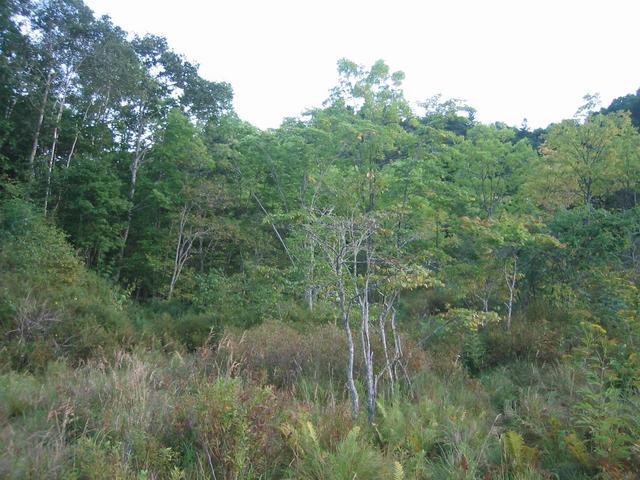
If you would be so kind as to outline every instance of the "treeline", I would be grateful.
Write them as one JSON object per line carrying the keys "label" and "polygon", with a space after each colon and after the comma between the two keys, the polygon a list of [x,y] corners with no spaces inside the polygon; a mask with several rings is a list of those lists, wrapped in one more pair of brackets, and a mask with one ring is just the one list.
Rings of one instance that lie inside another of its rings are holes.
{"label": "treeline", "polygon": [[[597,224],[600,214],[615,217],[606,221],[617,222],[637,206],[638,170],[637,94],[619,98],[599,115],[589,113],[533,133],[499,124],[481,125],[474,120],[474,109],[454,101],[440,102],[437,96],[424,103],[425,115],[415,114],[401,95],[402,73],[392,73],[382,61],[367,70],[343,59],[339,65],[341,80],[323,107],[284,122],[281,128],[262,132],[237,119],[231,110],[232,90],[228,84],[206,81],[198,75],[196,66],[171,50],[162,37],[129,37],[106,18],[96,19],[82,2],[66,1],[31,2],[11,1],[3,5],[1,169],[5,193],[27,199],[66,232],[88,267],[120,282],[140,299],[180,297],[194,303],[196,286],[241,272],[245,278],[260,276],[258,267],[303,270],[304,215],[329,209],[384,214],[394,227],[395,244],[421,251],[434,272],[446,268],[442,258],[486,270],[470,258],[471,251],[452,250],[472,226],[521,224],[551,234],[547,224],[581,208]],[[633,261],[631,236],[616,245],[614,252]]]}
{"label": "treeline", "polygon": [[[62,357],[74,362],[137,345],[196,350],[229,326],[244,328],[274,320],[306,327],[333,322],[341,328],[345,356],[339,368],[353,418],[365,411],[370,422],[379,414],[377,402],[411,391],[413,374],[405,350],[425,348],[437,363],[463,364],[466,374],[478,376],[514,361],[563,362],[572,354],[571,367],[590,372],[589,423],[570,440],[584,471],[631,471],[638,466],[628,425],[594,414],[599,401],[620,409],[637,396],[640,379],[640,294],[640,92],[617,99],[601,111],[590,95],[574,117],[538,130],[477,122],[474,109],[460,101],[432,97],[415,111],[402,96],[403,73],[391,71],[382,60],[367,68],[345,59],[338,61],[339,82],[322,105],[265,132],[239,119],[232,110],[232,86],[200,78],[197,66],[170,49],[163,37],[128,35],[105,18],[97,19],[80,0],[6,1],[0,7],[0,180],[2,203],[0,210],[0,331],[5,368],[35,371]],[[576,418],[568,414],[557,422],[568,424]],[[607,446],[606,438],[617,438],[619,444]]]}
{"label": "treeline", "polygon": [[201,79],[195,66],[171,50],[162,37],[129,37],[106,18],[96,19],[80,1],[41,2],[11,1],[3,6],[1,169],[5,199],[22,199],[65,234],[88,269],[120,285],[124,292],[139,300],[171,301],[178,309],[212,313],[217,322],[247,326],[272,318],[339,315],[348,328],[355,308],[364,329],[375,320],[386,323],[400,308],[408,318],[429,318],[433,313],[473,318],[472,324],[503,320],[509,327],[518,311],[539,303],[554,311],[599,313],[599,321],[618,325],[618,316],[637,307],[613,301],[611,295],[631,298],[637,286],[640,170],[640,136],[634,125],[639,95],[622,97],[598,114],[594,96],[572,118],[536,132],[474,121],[474,109],[460,102],[433,97],[422,105],[424,114],[415,113],[401,94],[402,72],[392,72],[381,60],[368,69],[343,59],[338,64],[340,80],[322,107],[285,121],[280,128],[261,132],[233,114],[231,86]]}
{"label": "treeline", "polygon": [[[136,191],[154,177],[147,174],[145,166],[154,163],[149,156],[163,156],[157,150],[171,118],[175,127],[184,118],[184,135],[194,134],[188,129],[192,124],[206,126],[231,109],[232,91],[229,84],[207,81],[198,75],[197,68],[169,48],[164,38],[152,36],[130,38],[107,18],[95,19],[91,11],[79,1],[27,2],[3,2],[2,55],[2,131],[0,154],[3,178],[24,187],[24,193],[47,216],[54,217],[69,234],[90,267],[117,276],[130,244],[129,232],[138,233],[138,228],[131,228],[142,198],[150,194],[149,190]],[[194,145],[194,151],[181,154],[186,158],[199,153]],[[193,158],[194,166],[203,158]]]}
{"label": "treeline", "polygon": [[[368,69],[343,59],[338,64],[340,80],[323,106],[284,122],[279,129],[261,131],[238,119],[231,109],[232,87],[200,78],[195,65],[172,51],[162,37],[129,37],[106,18],[96,19],[80,1],[12,2],[3,4],[2,57],[2,128],[0,152],[4,199],[22,199],[65,233],[87,268],[114,282],[138,300],[171,300],[197,311],[213,311],[223,321],[246,326],[268,319],[314,314],[331,316],[336,306],[345,322],[356,304],[367,317],[369,307],[386,318],[399,308],[401,296],[420,314],[461,312],[511,322],[516,312],[537,302],[562,311],[589,311],[612,283],[616,291],[636,288],[638,265],[638,192],[640,188],[639,134],[636,128],[638,95],[623,96],[599,114],[592,96],[573,118],[534,132],[501,124],[483,125],[474,120],[474,110],[461,102],[434,97],[423,104],[424,114],[415,113],[401,94],[402,72],[392,72],[381,60]],[[629,304],[600,318],[612,318],[634,308]],[[419,295],[406,294],[421,286]]]}

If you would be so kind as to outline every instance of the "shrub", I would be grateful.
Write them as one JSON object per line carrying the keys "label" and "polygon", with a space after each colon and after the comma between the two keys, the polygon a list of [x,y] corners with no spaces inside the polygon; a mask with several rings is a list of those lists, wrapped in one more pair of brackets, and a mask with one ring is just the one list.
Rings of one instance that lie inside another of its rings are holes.
{"label": "shrub", "polygon": [[67,357],[75,361],[85,359],[99,351],[112,351],[128,343],[133,333],[112,286],[84,268],[61,232],[33,213],[32,207],[26,202],[12,200],[4,204],[0,210],[0,224],[4,228],[0,235],[0,340],[8,357],[8,365],[15,368],[44,369],[48,361],[61,357]]}
{"label": "shrub", "polygon": [[527,360],[541,362],[552,362],[558,359],[564,350],[562,343],[563,335],[559,334],[558,328],[553,328],[546,320],[534,321],[519,317],[518,321],[514,321],[510,330],[506,330],[502,324],[491,325],[483,332],[482,340],[486,354],[486,368],[504,364],[518,360]]}
{"label": "shrub", "polygon": [[330,379],[335,371],[342,372],[346,363],[346,343],[340,330],[332,325],[308,327],[304,334],[286,324],[279,322],[267,322],[259,326],[240,333],[230,332],[220,351],[221,355],[233,356],[237,360],[244,375],[255,380],[270,383],[279,387],[291,387],[304,375],[318,379]]}
{"label": "shrub", "polygon": [[152,317],[144,321],[143,330],[145,334],[159,340],[163,346],[183,349],[191,352],[210,343],[214,343],[220,338],[221,328],[218,320],[213,314],[189,311],[172,314],[168,312],[157,312],[151,311],[146,315]]}
{"label": "shrub", "polygon": [[337,480],[358,478],[367,479],[387,479],[402,478],[398,472],[402,472],[402,466],[399,467],[370,445],[362,435],[360,427],[354,426],[337,444],[332,450],[321,444],[320,436],[312,422],[308,420],[301,420],[297,426],[286,423],[281,426],[281,431],[294,455],[294,460],[291,468],[294,478],[302,478],[312,480]]}
{"label": "shrub", "polygon": [[171,422],[178,429],[172,433],[182,439],[190,439],[196,447],[202,451],[210,468],[214,470],[217,478],[258,478],[267,472],[281,468],[277,461],[281,448],[280,437],[277,430],[279,409],[276,397],[270,389],[257,387],[245,387],[237,380],[220,379],[210,384],[202,385],[196,393],[190,393],[181,397]]}

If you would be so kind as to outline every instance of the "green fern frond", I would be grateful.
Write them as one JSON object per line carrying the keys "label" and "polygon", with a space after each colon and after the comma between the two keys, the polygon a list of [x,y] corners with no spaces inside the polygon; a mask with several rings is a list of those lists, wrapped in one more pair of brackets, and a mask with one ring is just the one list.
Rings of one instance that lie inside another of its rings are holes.
{"label": "green fern frond", "polygon": [[536,448],[527,446],[519,433],[512,431],[508,431],[501,435],[501,440],[505,462],[509,463],[516,471],[526,467],[534,465],[537,461],[539,456],[539,452]]}
{"label": "green fern frond", "polygon": [[524,442],[522,436],[518,433],[514,431],[506,431],[501,437],[503,449],[503,453],[507,461],[512,463],[514,466],[519,464],[521,459]]}
{"label": "green fern frond", "polygon": [[319,446],[319,442],[318,439],[317,434],[313,425],[310,421],[307,421],[306,424],[309,436],[315,445],[315,446]]}
{"label": "green fern frond", "polygon": [[587,449],[584,443],[575,433],[570,433],[572,434],[567,435],[565,439],[567,446],[569,450],[572,454],[583,466],[587,467],[591,467],[591,459]]}
{"label": "green fern frond", "polygon": [[395,461],[394,464],[393,476],[393,480],[404,480],[404,470],[402,464],[401,464],[397,461]]}

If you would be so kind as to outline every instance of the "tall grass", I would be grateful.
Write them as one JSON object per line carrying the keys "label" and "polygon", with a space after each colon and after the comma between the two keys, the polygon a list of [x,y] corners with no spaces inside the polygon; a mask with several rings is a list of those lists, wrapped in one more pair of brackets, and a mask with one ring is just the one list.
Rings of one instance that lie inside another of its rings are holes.
{"label": "tall grass", "polygon": [[392,393],[382,388],[373,425],[364,418],[352,419],[344,384],[339,334],[330,326],[312,328],[302,332],[291,326],[272,323],[244,332],[230,332],[217,343],[186,353],[152,350],[122,351],[76,364],[63,361],[49,362],[45,370],[0,373],[0,478],[233,479],[460,479],[635,478],[640,462],[636,391],[615,389],[606,377],[590,375],[587,350],[579,358],[542,365],[523,359],[471,376],[458,364],[443,370],[430,367],[437,361],[417,353],[407,365],[411,381]]}

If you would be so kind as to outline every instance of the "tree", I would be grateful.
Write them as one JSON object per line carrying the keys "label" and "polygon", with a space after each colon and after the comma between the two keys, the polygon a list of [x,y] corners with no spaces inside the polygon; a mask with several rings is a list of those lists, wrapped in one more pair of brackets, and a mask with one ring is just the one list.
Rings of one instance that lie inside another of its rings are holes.
{"label": "tree", "polygon": [[21,143],[25,143],[25,139],[18,133],[21,126],[26,130],[27,116],[27,104],[24,91],[29,80],[27,73],[27,65],[30,59],[30,55],[28,38],[21,31],[21,23],[16,21],[17,16],[22,16],[26,13],[24,2],[17,0],[4,1],[0,7],[0,146],[0,172],[11,175],[14,179],[23,175],[24,168],[23,162],[13,162],[15,158],[21,154]]}
{"label": "tree", "polygon": [[602,109],[600,113],[606,114],[621,111],[627,111],[630,113],[632,122],[636,129],[640,129],[640,89],[638,89],[635,94],[630,94],[615,98],[607,108]]}
{"label": "tree", "polygon": [[613,193],[613,199],[608,199],[607,204],[612,203],[625,209],[633,208],[638,206],[638,196],[640,193],[640,133],[634,131],[626,127],[623,133],[617,138],[615,147],[616,153],[616,163],[612,166],[617,177],[616,182],[617,191]]}
{"label": "tree", "polygon": [[56,212],[56,219],[58,223],[70,237],[71,242],[80,252],[87,266],[102,272],[112,274],[117,253],[120,247],[121,231],[129,205],[123,194],[122,182],[107,162],[81,156],[73,165],[66,169],[60,177],[60,205]]}
{"label": "tree", "polygon": [[458,99],[450,99],[445,101],[441,101],[441,95],[435,95],[419,105],[426,111],[421,121],[424,125],[435,129],[448,131],[460,136],[466,136],[468,130],[474,126],[475,120],[475,110],[463,101]]}
{"label": "tree", "polygon": [[515,197],[523,181],[523,173],[528,164],[534,157],[534,153],[526,140],[520,140],[514,144],[515,133],[512,129],[492,126],[477,125],[467,131],[467,138],[456,144],[450,150],[452,158],[451,167],[455,172],[456,182],[464,188],[468,188],[475,198],[475,202],[479,211],[484,218],[490,218],[506,206],[511,198]]}
{"label": "tree", "polygon": [[628,114],[615,113],[610,115],[597,114],[589,116],[581,123],[576,120],[566,120],[550,128],[544,144],[541,148],[542,158],[538,166],[539,172],[531,181],[540,203],[547,206],[568,206],[583,205],[589,209],[601,204],[605,196],[610,193],[617,180],[615,167],[621,154],[619,147],[619,138],[634,134]]}
{"label": "tree", "polygon": [[[135,197],[137,211],[130,207],[128,213],[131,217],[130,226],[134,227],[130,248],[134,251],[124,271],[126,278],[133,283],[139,282],[146,285],[151,291],[157,291],[170,270],[169,296],[173,294],[175,285],[184,265],[190,256],[193,243],[207,226],[195,226],[194,221],[205,206],[199,207],[199,202],[205,198],[202,191],[214,166],[197,130],[178,109],[173,109],[168,115],[166,127],[158,134],[159,139],[148,154],[148,165],[144,175],[140,177],[140,184]],[[150,274],[139,274],[150,269]],[[177,238],[177,248],[172,238]]]}

